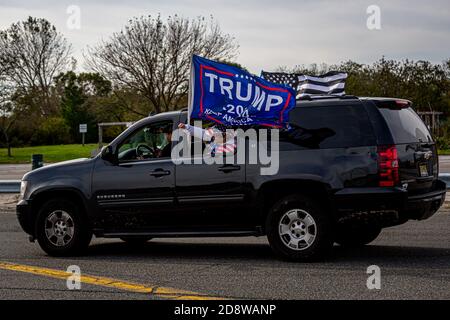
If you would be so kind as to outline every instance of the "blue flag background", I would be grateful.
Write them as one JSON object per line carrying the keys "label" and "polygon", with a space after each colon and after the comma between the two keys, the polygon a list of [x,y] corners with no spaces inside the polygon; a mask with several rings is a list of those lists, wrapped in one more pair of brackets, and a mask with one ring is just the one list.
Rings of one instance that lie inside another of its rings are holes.
{"label": "blue flag background", "polygon": [[271,83],[266,80],[251,74],[239,68],[225,64],[216,62],[194,55],[192,60],[190,86],[190,96],[189,109],[191,118],[213,121],[222,124],[235,126],[260,125],[278,128],[284,127],[288,120],[289,111],[296,105],[295,97],[296,93],[291,87],[284,85]]}

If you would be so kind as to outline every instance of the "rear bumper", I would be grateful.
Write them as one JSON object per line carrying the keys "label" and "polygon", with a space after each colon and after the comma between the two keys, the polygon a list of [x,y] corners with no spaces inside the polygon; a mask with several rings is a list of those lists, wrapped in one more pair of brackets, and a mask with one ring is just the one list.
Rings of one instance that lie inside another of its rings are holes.
{"label": "rear bumper", "polygon": [[34,221],[32,218],[32,213],[31,206],[30,202],[25,200],[20,200],[16,207],[16,212],[19,223],[23,230],[27,233],[31,235],[33,235],[34,231]]}
{"label": "rear bumper", "polygon": [[402,212],[410,217],[410,219],[422,220],[431,217],[443,204],[445,200],[446,192],[446,183],[437,179],[434,190],[428,193],[419,195],[411,196],[407,198],[406,204]]}
{"label": "rear bumper", "polygon": [[427,193],[413,196],[409,195],[407,190],[399,188],[346,188],[339,191],[334,194],[334,205],[338,213],[341,217],[348,213],[361,212],[367,212],[394,211],[398,213],[397,219],[400,223],[411,219],[420,220],[426,219],[430,217],[441,207],[445,200],[446,192],[446,183],[440,180],[436,180],[433,190]]}

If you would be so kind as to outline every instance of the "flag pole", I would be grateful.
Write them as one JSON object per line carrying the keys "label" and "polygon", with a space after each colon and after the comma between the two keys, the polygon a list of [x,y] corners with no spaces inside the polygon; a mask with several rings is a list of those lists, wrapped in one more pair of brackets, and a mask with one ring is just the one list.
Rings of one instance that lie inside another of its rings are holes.
{"label": "flag pole", "polygon": [[193,96],[194,85],[195,81],[194,76],[193,55],[191,55],[190,68],[189,91],[188,89],[188,107],[187,124],[190,124],[191,113],[193,109],[193,100],[192,102]]}

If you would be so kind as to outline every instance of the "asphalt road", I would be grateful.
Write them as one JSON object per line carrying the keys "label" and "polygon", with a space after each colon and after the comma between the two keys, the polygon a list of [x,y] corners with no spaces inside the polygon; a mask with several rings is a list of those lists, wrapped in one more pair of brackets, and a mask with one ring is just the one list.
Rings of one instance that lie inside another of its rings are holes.
{"label": "asphalt road", "polygon": [[[141,299],[204,298],[284,299],[450,299],[450,207],[446,208],[427,221],[413,222],[384,230],[381,236],[372,244],[363,248],[350,250],[336,246],[328,260],[323,262],[303,264],[280,261],[273,255],[264,238],[249,238],[155,239],[142,246],[131,247],[118,240],[93,239],[87,256],[75,258],[54,258],[46,256],[36,243],[30,243],[18,225],[13,208],[15,199],[10,196],[0,196],[0,299]],[[67,290],[64,271],[71,265],[79,265],[83,276],[90,275],[83,282],[80,290]],[[366,286],[369,265],[378,265],[381,271],[381,289],[368,290]],[[185,289],[194,293],[184,293]]]}
{"label": "asphalt road", "polygon": [[450,173],[450,156],[439,156],[439,167],[440,173]]}
{"label": "asphalt road", "polygon": [[0,180],[21,180],[21,179],[25,173],[31,170],[31,164],[1,164],[0,167]]}

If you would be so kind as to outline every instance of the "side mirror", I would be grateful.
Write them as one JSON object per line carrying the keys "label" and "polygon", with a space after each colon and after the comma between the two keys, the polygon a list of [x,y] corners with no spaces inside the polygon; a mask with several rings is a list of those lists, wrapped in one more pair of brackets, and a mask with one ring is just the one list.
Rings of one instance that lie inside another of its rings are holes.
{"label": "side mirror", "polygon": [[118,157],[113,147],[114,146],[109,145],[104,147],[103,147],[101,151],[101,158],[104,160],[109,162],[113,164],[118,164]]}

